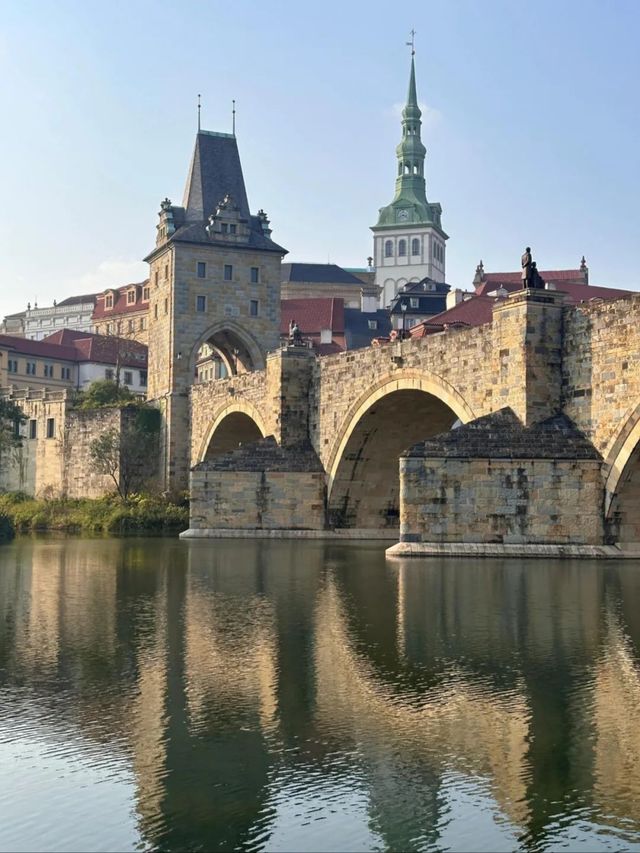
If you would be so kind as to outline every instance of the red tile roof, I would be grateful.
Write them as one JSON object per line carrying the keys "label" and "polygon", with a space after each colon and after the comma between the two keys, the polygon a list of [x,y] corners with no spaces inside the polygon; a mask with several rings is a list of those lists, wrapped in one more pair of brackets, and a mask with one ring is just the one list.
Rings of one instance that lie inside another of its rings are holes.
{"label": "red tile roof", "polygon": [[420,338],[441,331],[447,326],[479,326],[491,322],[493,307],[498,300],[494,297],[476,295],[464,300],[451,308],[420,323],[410,329],[409,333],[412,338]]}
{"label": "red tile roof", "polygon": [[[109,289],[97,296],[95,307],[92,316],[93,321],[107,319],[125,314],[137,312],[148,309],[149,305],[149,300],[142,301],[142,289],[150,283],[148,279],[142,282],[128,284],[121,287]],[[105,297],[107,293],[113,293],[116,297],[113,308],[109,309],[105,309]],[[137,287],[136,300],[133,304],[128,304],[126,293],[132,287]]]}
{"label": "red tile roof", "polygon": [[55,345],[66,345],[65,348],[73,347],[78,362],[89,362],[103,364],[115,364],[120,356],[121,366],[146,367],[147,363],[148,348],[139,342],[122,338],[79,332],[74,330],[62,329],[43,340],[47,342],[55,340]]}
{"label": "red tile roof", "polygon": [[71,346],[62,346],[56,343],[52,343],[45,339],[40,341],[8,335],[0,335],[0,347],[5,347],[14,352],[20,353],[29,356],[75,361],[76,359],[76,350]]}
{"label": "red tile roof", "polygon": [[291,320],[295,320],[303,335],[319,334],[322,329],[331,329],[334,335],[344,335],[344,300],[340,298],[332,298],[290,299],[281,301],[281,335],[287,335],[289,331],[289,324]]}
{"label": "red tile roof", "polygon": [[[540,273],[544,281],[556,283],[555,290],[567,294],[566,304],[571,305],[589,301],[594,298],[603,299],[617,299],[628,295],[633,291],[598,286],[581,283],[575,281],[552,279],[553,273],[544,272]],[[511,293],[522,288],[522,281],[516,272],[511,274],[486,274],[483,283],[475,289],[476,295],[483,296],[501,287]],[[488,276],[511,275],[511,280],[503,279],[499,281],[493,278],[487,282]],[[569,273],[573,271],[559,271]]]}

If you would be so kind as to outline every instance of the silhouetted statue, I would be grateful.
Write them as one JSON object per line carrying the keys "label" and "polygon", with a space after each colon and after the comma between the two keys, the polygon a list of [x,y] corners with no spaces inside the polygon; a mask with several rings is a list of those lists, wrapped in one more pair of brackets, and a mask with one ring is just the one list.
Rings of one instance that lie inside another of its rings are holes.
{"label": "silhouetted statue", "polygon": [[531,287],[531,281],[532,259],[530,246],[526,248],[521,258],[522,274],[521,273],[522,285],[524,289]]}

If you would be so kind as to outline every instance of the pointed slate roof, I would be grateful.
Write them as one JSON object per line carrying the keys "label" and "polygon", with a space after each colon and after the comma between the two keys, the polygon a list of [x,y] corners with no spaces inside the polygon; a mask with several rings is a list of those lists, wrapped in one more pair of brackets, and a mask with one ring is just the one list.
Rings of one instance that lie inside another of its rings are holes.
{"label": "pointed slate roof", "polygon": [[228,194],[232,197],[234,204],[238,206],[242,217],[248,219],[250,215],[236,138],[233,135],[202,130],[197,133],[195,146],[185,190],[183,202],[186,223],[206,221],[210,214],[214,213],[219,202]]}

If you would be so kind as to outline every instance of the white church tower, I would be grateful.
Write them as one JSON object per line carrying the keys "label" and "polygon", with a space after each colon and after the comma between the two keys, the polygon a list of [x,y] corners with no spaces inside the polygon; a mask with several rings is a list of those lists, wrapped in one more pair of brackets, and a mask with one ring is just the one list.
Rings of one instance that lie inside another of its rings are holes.
{"label": "white church tower", "polygon": [[402,113],[402,139],[396,150],[398,162],[395,195],[391,204],[380,209],[378,221],[372,228],[374,235],[374,260],[376,272],[375,282],[380,288],[381,307],[387,307],[400,289],[410,282],[417,282],[427,277],[436,282],[445,282],[446,241],[448,236],[441,227],[441,205],[427,202],[424,169],[426,150],[421,140],[421,111],[418,106],[415,77],[414,51],[412,47],[410,79],[407,101]]}

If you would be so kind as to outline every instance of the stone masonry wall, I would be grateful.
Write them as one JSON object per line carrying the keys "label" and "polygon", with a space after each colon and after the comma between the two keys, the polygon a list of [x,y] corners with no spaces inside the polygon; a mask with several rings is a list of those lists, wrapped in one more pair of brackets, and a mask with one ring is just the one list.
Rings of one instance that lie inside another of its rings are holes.
{"label": "stone masonry wall", "polygon": [[[64,392],[17,392],[13,397],[25,414],[27,421],[22,430],[23,440],[10,465],[0,470],[0,490],[21,491],[36,497],[61,496],[72,498],[97,498],[114,491],[115,486],[111,477],[96,472],[90,456],[90,444],[108,429],[119,429],[135,416],[135,411],[107,408],[88,411],[70,409]],[[48,436],[48,423],[53,419],[53,436]],[[31,438],[31,422],[35,422],[36,438]],[[149,463],[151,473],[156,460],[150,458]]]}
{"label": "stone masonry wall", "polygon": [[640,293],[619,300],[581,304],[565,311],[563,351],[563,410],[591,440],[606,460],[617,436],[633,415],[640,403]]}
{"label": "stone masonry wall", "polygon": [[401,541],[534,544],[603,544],[603,487],[599,462],[590,460],[522,460],[475,458],[402,458],[400,462],[401,478]]}
{"label": "stone masonry wall", "polygon": [[196,500],[191,509],[190,528],[195,529],[302,529],[323,530],[325,525],[324,498],[324,474],[320,472],[245,471],[236,472],[196,470],[191,473],[191,491]]}

